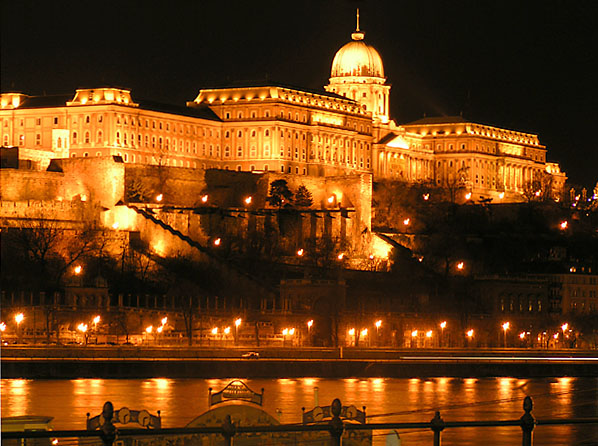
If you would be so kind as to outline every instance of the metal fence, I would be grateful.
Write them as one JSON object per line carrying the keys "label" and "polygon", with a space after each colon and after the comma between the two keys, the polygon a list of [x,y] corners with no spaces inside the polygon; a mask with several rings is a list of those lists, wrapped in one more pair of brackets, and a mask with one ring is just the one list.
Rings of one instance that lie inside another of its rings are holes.
{"label": "metal fence", "polygon": [[[438,411],[430,422],[377,423],[357,424],[344,422],[340,417],[342,405],[339,399],[334,400],[331,407],[332,417],[328,422],[315,424],[296,424],[257,426],[243,426],[233,423],[228,414],[221,426],[153,429],[117,429],[112,423],[111,416],[104,415],[105,422],[99,430],[32,431],[18,432],[2,432],[2,440],[4,445],[40,445],[40,441],[47,440],[46,444],[51,444],[51,439],[67,439],[74,440],[71,444],[89,444],[84,439],[98,439],[105,446],[113,446],[116,440],[120,441],[125,438],[137,440],[133,444],[143,444],[142,438],[148,440],[147,444],[179,444],[172,441],[173,437],[220,435],[225,446],[231,446],[235,437],[245,434],[270,433],[293,433],[304,434],[318,432],[328,435],[318,440],[316,444],[322,444],[322,440],[335,446],[340,446],[343,434],[353,431],[369,431],[390,430],[399,431],[407,429],[429,429],[433,435],[432,445],[440,446],[442,432],[447,429],[470,428],[486,428],[511,426],[520,426],[522,433],[522,446],[533,446],[533,431],[536,426],[547,425],[565,425],[598,424],[598,417],[587,418],[535,419],[532,414],[533,402],[529,396],[524,399],[523,407],[524,413],[519,419],[490,421],[455,421],[445,422]],[[267,444],[289,444],[288,441],[271,442]]]}

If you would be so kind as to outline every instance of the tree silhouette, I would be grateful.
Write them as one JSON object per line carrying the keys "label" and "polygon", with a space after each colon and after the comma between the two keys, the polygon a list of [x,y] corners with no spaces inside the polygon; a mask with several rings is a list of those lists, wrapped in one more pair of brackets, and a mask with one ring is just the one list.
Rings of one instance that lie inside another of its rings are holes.
{"label": "tree silhouette", "polygon": [[298,188],[295,194],[295,198],[294,202],[295,206],[305,208],[310,207],[313,203],[313,198],[311,193],[305,185],[301,184]]}
{"label": "tree silhouette", "polygon": [[289,189],[287,181],[283,179],[273,181],[270,185],[270,190],[269,195],[265,200],[271,205],[280,208],[291,203],[293,199],[293,192]]}

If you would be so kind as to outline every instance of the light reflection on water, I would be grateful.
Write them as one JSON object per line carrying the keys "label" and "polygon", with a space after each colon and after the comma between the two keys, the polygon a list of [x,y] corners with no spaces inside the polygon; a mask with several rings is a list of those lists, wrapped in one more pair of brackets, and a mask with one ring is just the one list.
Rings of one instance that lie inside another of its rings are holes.
{"label": "light reflection on water", "polygon": [[[511,378],[460,378],[395,379],[391,378],[347,379],[304,378],[300,379],[250,380],[245,381],[255,392],[265,388],[264,409],[284,423],[296,423],[301,421],[301,407],[309,410],[315,406],[316,394],[320,405],[329,405],[337,396],[345,405],[366,406],[370,422],[430,421],[437,409],[445,421],[517,419],[523,414],[522,407],[523,399],[527,394],[534,398],[534,414],[536,418],[583,417],[598,417],[598,378],[515,379]],[[30,414],[54,416],[54,428],[59,429],[85,429],[86,412],[97,415],[105,401],[112,401],[116,408],[146,409],[153,413],[161,410],[163,427],[182,427],[208,409],[208,389],[221,390],[230,379],[159,379],[119,380],[91,379],[63,380],[1,380],[2,417]],[[521,443],[520,427],[484,429],[449,429],[442,432],[443,444],[475,445],[484,444],[511,445]],[[539,426],[534,431],[535,444],[550,446],[598,444],[598,427],[589,426]],[[402,446],[431,444],[431,431],[413,431],[401,432]],[[384,434],[379,432],[375,434],[375,444],[384,445]]]}

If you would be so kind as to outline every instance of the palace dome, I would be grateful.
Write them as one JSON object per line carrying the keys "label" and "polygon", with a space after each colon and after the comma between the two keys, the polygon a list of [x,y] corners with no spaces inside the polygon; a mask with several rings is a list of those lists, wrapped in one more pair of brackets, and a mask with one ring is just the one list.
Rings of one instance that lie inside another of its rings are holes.
{"label": "palace dome", "polygon": [[364,33],[358,30],[352,34],[352,41],[346,44],[338,50],[333,60],[331,72],[331,77],[363,76],[370,77],[384,77],[382,60],[377,50],[363,41]]}

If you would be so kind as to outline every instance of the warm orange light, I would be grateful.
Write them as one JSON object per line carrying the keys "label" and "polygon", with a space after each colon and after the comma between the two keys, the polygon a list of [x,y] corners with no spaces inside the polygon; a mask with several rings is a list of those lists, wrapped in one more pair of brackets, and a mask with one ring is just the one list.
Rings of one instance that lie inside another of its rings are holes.
{"label": "warm orange light", "polygon": [[464,262],[459,262],[457,265],[457,269],[459,270],[463,270],[464,268]]}
{"label": "warm orange light", "polygon": [[166,324],[168,320],[168,319],[165,315],[165,317],[161,319],[161,323],[163,326],[166,325]]}
{"label": "warm orange light", "polygon": [[290,328],[289,331],[289,335],[291,335],[291,336],[295,334],[295,328]]}
{"label": "warm orange light", "polygon": [[465,198],[466,200],[470,200],[472,196],[472,194],[473,193],[469,192],[465,194]]}
{"label": "warm orange light", "polygon": [[158,194],[156,197],[156,201],[159,202],[161,202],[163,199],[163,194]]}
{"label": "warm orange light", "polygon": [[93,318],[93,323],[96,325],[100,322],[101,318],[99,315],[98,315]]}
{"label": "warm orange light", "polygon": [[208,195],[206,194],[201,197],[201,201],[202,203],[206,203],[208,200]]}
{"label": "warm orange light", "polygon": [[153,326],[151,325],[147,327],[146,327],[145,331],[149,334],[153,332]]}
{"label": "warm orange light", "polygon": [[403,224],[406,226],[408,226],[410,223],[410,218],[407,218],[403,220]]}
{"label": "warm orange light", "polygon": [[160,333],[162,333],[164,327],[162,326],[161,326],[157,328],[157,332]]}
{"label": "warm orange light", "polygon": [[329,204],[333,204],[335,200],[335,195],[331,195],[327,200]]}
{"label": "warm orange light", "polygon": [[537,191],[536,191],[534,195],[537,197],[539,197],[541,193],[541,191],[539,190]]}
{"label": "warm orange light", "polygon": [[74,273],[78,275],[79,274],[82,272],[82,266],[78,265],[76,267],[75,265],[73,272],[74,270]]}
{"label": "warm orange light", "polygon": [[368,332],[368,330],[369,329],[365,328],[360,332],[361,337],[363,337],[367,336]]}
{"label": "warm orange light", "polygon": [[418,335],[418,330],[414,330],[411,332],[411,336],[413,337],[417,337]]}
{"label": "warm orange light", "polygon": [[219,328],[216,327],[212,328],[211,332],[213,335],[217,335],[218,333],[218,329]]}
{"label": "warm orange light", "polygon": [[242,321],[242,319],[241,318],[237,318],[234,323],[235,323],[235,326],[238,327],[241,325]]}
{"label": "warm orange light", "polygon": [[289,330],[288,328],[284,328],[282,331],[282,335],[285,336],[287,336],[289,334]]}
{"label": "warm orange light", "polygon": [[298,256],[302,256],[304,253],[304,249],[302,248],[298,250],[297,253]]}
{"label": "warm orange light", "polygon": [[502,324],[502,327],[505,332],[510,328],[510,322],[506,322]]}
{"label": "warm orange light", "polygon": [[85,202],[87,201],[87,196],[84,194],[83,193],[80,197],[80,201]]}
{"label": "warm orange light", "polygon": [[77,330],[78,330],[83,333],[85,333],[88,329],[88,325],[83,323],[81,323],[77,326]]}
{"label": "warm orange light", "polygon": [[432,330],[430,330],[426,332],[426,336],[427,338],[431,338],[433,333]]}
{"label": "warm orange light", "polygon": [[559,338],[558,337],[559,333],[555,333],[553,336],[555,340]]}
{"label": "warm orange light", "polygon": [[568,225],[568,221],[564,221],[560,223],[560,228],[563,230],[567,229]]}
{"label": "warm orange light", "polygon": [[221,244],[221,240],[222,239],[218,238],[216,239],[215,239],[213,243],[214,243],[215,246],[219,246]]}
{"label": "warm orange light", "polygon": [[230,334],[231,329],[230,327],[226,327],[224,330],[225,335],[226,334]]}
{"label": "warm orange light", "polygon": [[505,195],[505,194],[504,192],[500,192],[499,195],[499,199],[503,199]]}
{"label": "warm orange light", "polygon": [[429,200],[430,196],[430,194],[428,193],[424,194],[422,195],[424,196],[422,196],[425,201]]}
{"label": "warm orange light", "polygon": [[441,329],[442,329],[446,328],[447,324],[447,322],[445,321],[441,322],[440,325]]}
{"label": "warm orange light", "polygon": [[355,328],[350,328],[348,332],[350,336],[354,336],[355,334]]}
{"label": "warm orange light", "polygon": [[375,322],[375,325],[378,330],[381,327],[382,323],[382,322],[383,321],[379,320]]}
{"label": "warm orange light", "polygon": [[251,196],[247,196],[249,197],[245,198],[244,202],[248,205],[252,203],[252,198]]}
{"label": "warm orange light", "polygon": [[307,323],[308,328],[311,328],[312,327],[314,322],[313,320],[309,320]]}
{"label": "warm orange light", "polygon": [[369,259],[372,260],[374,259],[374,255],[372,254],[370,254]]}
{"label": "warm orange light", "polygon": [[6,325],[4,322],[1,322],[0,325],[0,331],[3,332],[5,331],[7,326]]}
{"label": "warm orange light", "polygon": [[17,324],[18,325],[24,320],[24,316],[23,313],[19,313],[15,315],[15,321]]}
{"label": "warm orange light", "polygon": [[341,253],[337,256],[338,260],[343,260],[344,256],[344,253]]}
{"label": "warm orange light", "polygon": [[524,333],[526,332],[522,332],[519,334],[519,338],[523,340],[524,339],[526,334]]}
{"label": "warm orange light", "polygon": [[567,330],[568,330],[569,326],[568,323],[564,323],[561,327],[561,328],[563,332]]}
{"label": "warm orange light", "polygon": [[466,333],[469,338],[473,337],[474,333],[474,331],[475,330],[471,329],[466,332]]}
{"label": "warm orange light", "polygon": [[112,226],[113,229],[116,230],[119,228],[119,222],[114,222]]}

